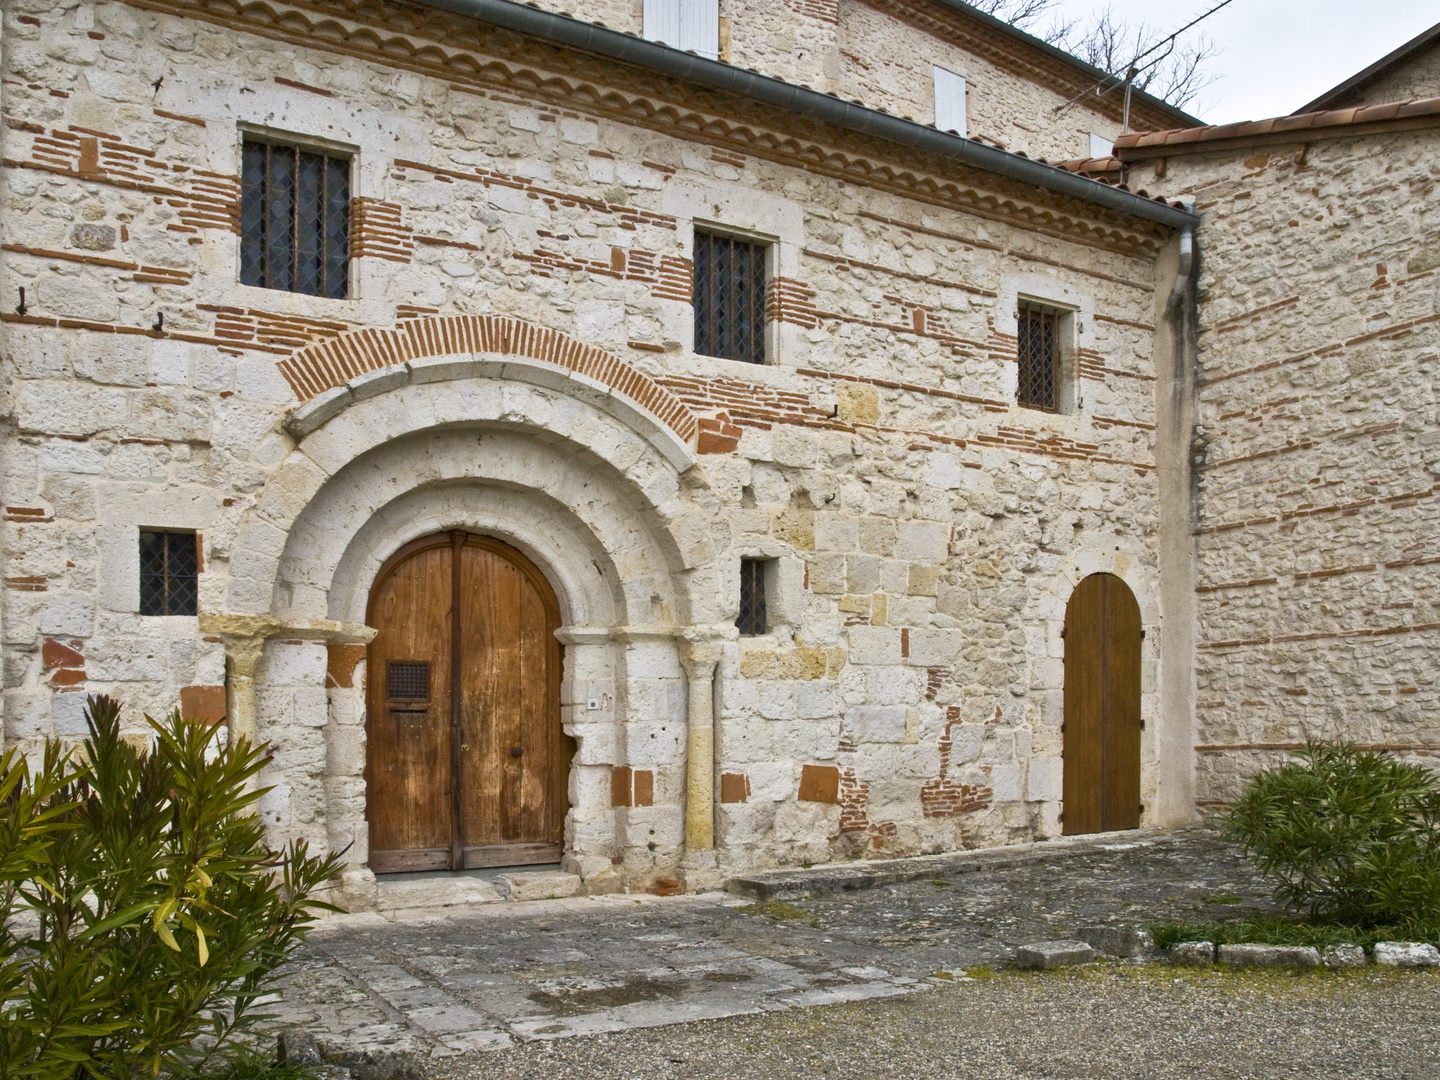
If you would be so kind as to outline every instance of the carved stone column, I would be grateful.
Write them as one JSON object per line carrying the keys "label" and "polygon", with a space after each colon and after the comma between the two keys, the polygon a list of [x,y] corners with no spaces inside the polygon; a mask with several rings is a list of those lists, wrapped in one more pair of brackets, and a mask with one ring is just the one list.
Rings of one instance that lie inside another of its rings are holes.
{"label": "carved stone column", "polygon": [[719,642],[682,642],[680,649],[680,659],[688,681],[686,843],[687,853],[712,850],[715,845],[714,814],[715,764],[714,735],[714,678],[722,647]]}

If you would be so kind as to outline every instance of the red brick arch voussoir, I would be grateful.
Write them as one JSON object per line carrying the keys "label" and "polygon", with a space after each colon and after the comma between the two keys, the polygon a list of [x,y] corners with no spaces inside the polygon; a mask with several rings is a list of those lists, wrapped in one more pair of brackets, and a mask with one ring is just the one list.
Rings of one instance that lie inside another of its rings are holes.
{"label": "red brick arch voussoir", "polygon": [[394,329],[359,329],[301,349],[277,365],[302,404],[365,373],[420,358],[461,353],[484,353],[516,355],[552,364],[598,381],[648,411],[688,444],[694,440],[699,422],[682,401],[620,358],[559,331],[510,317],[492,315],[439,317],[401,321]]}

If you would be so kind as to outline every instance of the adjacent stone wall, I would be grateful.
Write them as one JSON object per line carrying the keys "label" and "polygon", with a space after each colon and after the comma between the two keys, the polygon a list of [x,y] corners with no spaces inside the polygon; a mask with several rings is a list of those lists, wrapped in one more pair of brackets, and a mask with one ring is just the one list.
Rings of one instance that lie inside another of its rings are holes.
{"label": "adjacent stone wall", "polygon": [[[1014,189],[953,208],[932,184],[922,200],[810,171],[817,154],[694,141],[536,90],[590,62],[556,57],[557,75],[510,56],[430,71],[439,47],[420,38],[406,67],[353,55],[371,31],[341,20],[310,36],[299,13],[245,27],[238,12],[197,19],[112,1],[63,11],[21,2],[8,6],[4,197],[5,547],[5,739],[27,747],[48,734],[74,735],[83,692],[113,691],[137,711],[170,707],[184,688],[220,685],[224,645],[187,620],[136,616],[137,528],[163,524],[204,534],[201,610],[355,623],[371,569],[420,528],[479,527],[509,537],[546,569],[558,591],[597,573],[609,607],[568,614],[565,723],[581,740],[566,840],[586,880],[621,876],[634,888],[678,870],[685,798],[683,645],[698,631],[721,644],[716,687],[718,862],[725,869],[1028,840],[1058,832],[1064,603],[1085,573],[1116,572],[1137,592],[1147,628],[1159,628],[1154,338],[1167,281],[1157,281],[1155,229],[1035,205]],[[280,633],[268,645],[256,677],[260,729],[279,751],[264,812],[276,835],[363,841],[363,665],[347,648]],[[350,300],[319,299],[237,285],[236,180],[241,130],[253,128],[354,152],[355,254]],[[691,429],[598,401],[606,386],[559,370],[548,386],[497,375],[504,357],[470,354],[339,372],[303,428],[283,425],[315,390],[281,365],[305,348],[344,339],[361,355],[399,322],[486,314],[564,333],[614,357],[613,387],[659,386],[699,427],[695,465],[646,431]],[[695,223],[716,223],[772,242],[771,363],[758,367],[693,354],[690,264]],[[1070,414],[1016,408],[1015,309],[1021,296],[1068,310]],[[775,559],[771,633],[735,640],[740,557]],[[1146,820],[1173,817],[1156,759],[1158,633],[1148,633],[1144,669]],[[529,438],[539,456],[494,449]]]}
{"label": "adjacent stone wall", "polygon": [[1195,201],[1204,221],[1199,231],[1199,410],[1194,445],[1198,526],[1198,798],[1203,805],[1233,796],[1243,775],[1314,736],[1430,754],[1437,748],[1435,719],[1440,687],[1440,577],[1440,434],[1435,377],[1440,346],[1440,212],[1434,197],[1440,136],[1428,131],[1171,157],[1161,178],[1152,164],[1132,166],[1130,183]]}
{"label": "adjacent stone wall", "polygon": [[1440,47],[1432,45],[1430,49],[1364,87],[1347,105],[1377,104],[1440,96]]}

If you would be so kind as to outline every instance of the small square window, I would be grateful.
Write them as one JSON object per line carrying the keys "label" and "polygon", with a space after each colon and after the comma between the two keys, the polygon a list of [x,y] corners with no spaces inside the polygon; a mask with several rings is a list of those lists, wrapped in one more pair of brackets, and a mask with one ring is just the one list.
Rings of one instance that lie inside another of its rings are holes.
{"label": "small square window", "polygon": [[200,536],[193,532],[163,532],[142,530],[140,534],[140,614],[147,616],[198,615],[198,575],[200,568]]}
{"label": "small square window", "polygon": [[697,231],[695,235],[695,281],[694,302],[695,324],[695,351],[700,354],[758,364],[765,363],[765,311],[768,245]]}
{"label": "small square window", "polygon": [[768,632],[766,587],[772,560],[742,558],[740,568],[740,609],[736,624],[742,636],[756,636],[763,635]]}
{"label": "small square window", "polygon": [[1058,342],[1059,316],[1054,312],[1035,307],[1022,306],[1018,312],[1018,374],[1017,402],[1022,406],[1049,411],[1058,411],[1057,393],[1058,377]]}
{"label": "small square window", "polygon": [[339,299],[348,296],[350,209],[350,160],[343,156],[248,138],[243,144],[241,196],[241,284]]}

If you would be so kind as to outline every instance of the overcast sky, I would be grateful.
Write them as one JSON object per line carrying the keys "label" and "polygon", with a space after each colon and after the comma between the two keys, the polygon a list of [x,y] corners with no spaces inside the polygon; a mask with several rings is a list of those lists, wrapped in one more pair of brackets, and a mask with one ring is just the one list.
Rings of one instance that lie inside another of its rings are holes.
{"label": "overcast sky", "polygon": [[[1203,22],[1191,34],[1202,30],[1224,50],[1208,66],[1219,78],[1186,110],[1212,124],[1287,115],[1439,21],[1440,4],[1431,0],[1234,0],[1230,5]],[[1116,16],[1173,31],[1214,5],[1217,0],[1108,0]],[[1107,7],[1106,0],[1061,0],[1058,8],[1065,18],[1083,19]]]}

